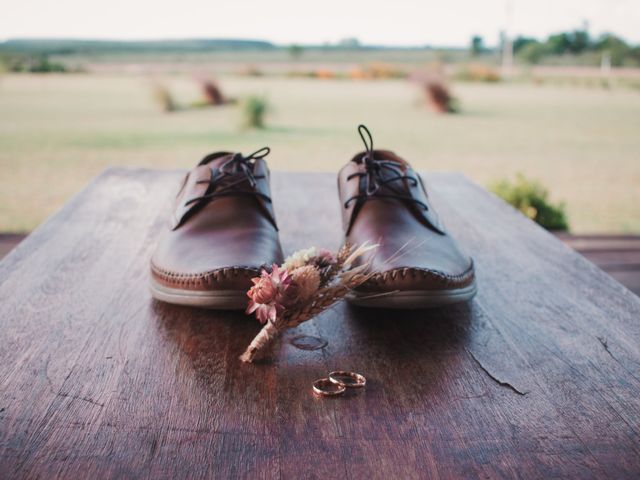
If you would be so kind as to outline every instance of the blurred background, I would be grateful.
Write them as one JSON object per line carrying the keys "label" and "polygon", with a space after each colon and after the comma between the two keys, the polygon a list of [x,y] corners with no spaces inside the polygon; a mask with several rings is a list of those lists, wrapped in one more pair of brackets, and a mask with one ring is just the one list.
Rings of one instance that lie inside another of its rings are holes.
{"label": "blurred background", "polygon": [[85,0],[0,0],[0,231],[6,240],[28,233],[108,165],[125,165],[161,168],[190,167],[208,152],[227,149],[250,152],[267,144],[273,149],[269,159],[272,170],[335,171],[362,148],[355,127],[364,122],[372,130],[377,147],[393,149],[420,170],[457,170],[492,190],[549,230],[572,232],[580,242],[597,234],[622,241],[635,239],[640,229],[640,5],[636,0],[451,0],[447,2],[400,0],[383,5],[362,1],[328,1],[311,5],[291,0],[207,2],[203,0],[163,3],[150,0],[100,2]]}

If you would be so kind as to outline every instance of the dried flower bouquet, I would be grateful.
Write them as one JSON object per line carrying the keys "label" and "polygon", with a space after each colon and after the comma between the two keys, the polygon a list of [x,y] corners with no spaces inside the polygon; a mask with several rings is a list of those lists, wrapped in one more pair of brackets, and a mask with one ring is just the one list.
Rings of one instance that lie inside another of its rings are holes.
{"label": "dried flower bouquet", "polygon": [[346,244],[335,254],[327,250],[312,248],[298,251],[287,258],[281,266],[273,265],[270,273],[263,269],[261,276],[252,279],[254,286],[248,291],[249,303],[246,313],[254,315],[264,326],[240,358],[243,362],[252,362],[262,357],[273,342],[283,330],[294,327],[313,318],[339,301],[350,291],[368,280],[372,274],[368,272],[369,263],[365,261],[354,267],[354,262],[375,249],[377,245],[364,244],[358,247]]}

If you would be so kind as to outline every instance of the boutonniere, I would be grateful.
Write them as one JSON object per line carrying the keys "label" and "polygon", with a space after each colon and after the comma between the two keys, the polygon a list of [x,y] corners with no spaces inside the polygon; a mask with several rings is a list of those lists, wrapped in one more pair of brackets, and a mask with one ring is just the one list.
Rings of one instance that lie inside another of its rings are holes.
{"label": "boutonniere", "polygon": [[260,276],[252,279],[253,285],[247,293],[249,300],[246,313],[254,315],[264,326],[240,358],[243,362],[251,362],[260,358],[282,331],[296,326],[315,317],[345,297],[349,292],[362,284],[370,278],[369,262],[363,257],[376,249],[377,245],[364,244],[358,247],[346,244],[335,254],[327,250],[312,248],[297,251],[286,259],[282,265],[273,265],[271,271],[263,270]]}

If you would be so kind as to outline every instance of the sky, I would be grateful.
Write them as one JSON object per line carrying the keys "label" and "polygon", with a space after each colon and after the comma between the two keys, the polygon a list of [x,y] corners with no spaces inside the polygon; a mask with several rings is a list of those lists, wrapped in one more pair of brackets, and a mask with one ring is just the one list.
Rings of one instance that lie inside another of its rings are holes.
{"label": "sky", "polygon": [[[483,36],[487,45],[496,45],[501,30],[508,29],[511,33],[543,38],[554,32],[579,28],[587,21],[591,33],[613,32],[631,42],[640,44],[640,0],[324,0],[313,2],[300,0],[48,0],[0,0],[0,40],[17,37],[119,39],[222,38],[246,38],[267,40],[280,44],[319,44],[354,37],[366,44],[398,46],[466,46],[474,33]],[[512,15],[507,14],[507,3],[512,5]]]}

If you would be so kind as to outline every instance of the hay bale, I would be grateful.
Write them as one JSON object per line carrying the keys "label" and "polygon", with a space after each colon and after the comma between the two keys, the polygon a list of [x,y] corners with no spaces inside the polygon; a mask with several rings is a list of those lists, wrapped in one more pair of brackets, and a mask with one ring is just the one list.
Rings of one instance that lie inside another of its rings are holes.
{"label": "hay bale", "polygon": [[220,88],[216,82],[210,79],[201,79],[200,82],[202,93],[204,98],[204,102],[208,105],[217,106],[225,104],[226,102],[225,98]]}
{"label": "hay bale", "polygon": [[456,113],[457,111],[456,99],[451,94],[447,86],[443,82],[436,80],[426,80],[423,84],[423,88],[430,108],[437,113]]}
{"label": "hay bale", "polygon": [[152,84],[152,91],[153,97],[160,110],[164,112],[172,112],[177,110],[177,106],[168,88],[162,84],[157,82]]}

